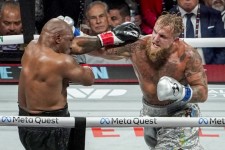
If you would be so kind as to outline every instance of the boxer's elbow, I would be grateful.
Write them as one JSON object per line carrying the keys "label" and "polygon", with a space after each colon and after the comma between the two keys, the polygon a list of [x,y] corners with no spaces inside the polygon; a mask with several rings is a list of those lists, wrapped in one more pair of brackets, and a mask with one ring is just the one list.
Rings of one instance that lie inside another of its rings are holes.
{"label": "boxer's elbow", "polygon": [[203,86],[199,88],[199,92],[197,92],[198,94],[196,95],[199,95],[198,101],[201,103],[205,103],[203,102],[207,101],[208,97],[208,87],[207,86]]}
{"label": "boxer's elbow", "polygon": [[88,78],[83,82],[84,87],[85,86],[90,86],[94,84],[95,79],[92,77]]}
{"label": "boxer's elbow", "polygon": [[83,85],[86,86],[90,86],[94,84],[95,80],[94,74],[93,73],[91,69],[90,67],[90,69],[88,68],[87,67],[85,79],[83,81]]}

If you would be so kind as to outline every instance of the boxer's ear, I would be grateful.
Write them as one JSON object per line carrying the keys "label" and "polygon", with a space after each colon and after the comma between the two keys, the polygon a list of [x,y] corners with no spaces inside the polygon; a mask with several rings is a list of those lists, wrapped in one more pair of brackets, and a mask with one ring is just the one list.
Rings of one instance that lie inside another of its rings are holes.
{"label": "boxer's ear", "polygon": [[57,44],[61,43],[62,39],[62,36],[58,33],[56,33],[54,37],[55,41]]}

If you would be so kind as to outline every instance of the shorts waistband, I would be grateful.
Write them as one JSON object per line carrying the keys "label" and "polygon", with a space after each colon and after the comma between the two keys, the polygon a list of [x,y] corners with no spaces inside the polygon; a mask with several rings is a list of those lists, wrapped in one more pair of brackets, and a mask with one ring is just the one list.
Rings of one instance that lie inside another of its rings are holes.
{"label": "shorts waistband", "polygon": [[64,117],[70,116],[68,109],[68,105],[66,104],[64,107],[64,108],[56,110],[46,111],[40,112],[42,113],[33,114],[26,111],[19,106],[18,105],[19,109],[19,116],[63,116],[61,117],[66,116]]}
{"label": "shorts waistband", "polygon": [[148,115],[153,117],[162,116],[169,116],[175,113],[175,112],[183,109],[187,103],[187,102],[180,101],[176,101],[172,103],[165,106],[158,106],[149,104],[145,99],[141,100],[143,101],[143,113],[144,115]]}

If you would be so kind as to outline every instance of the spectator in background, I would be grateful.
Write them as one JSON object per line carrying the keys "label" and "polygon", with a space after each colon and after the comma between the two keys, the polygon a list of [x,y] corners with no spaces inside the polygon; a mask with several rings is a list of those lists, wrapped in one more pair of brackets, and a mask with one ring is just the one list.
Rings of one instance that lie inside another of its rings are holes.
{"label": "spectator in background", "polygon": [[142,17],[140,13],[140,7],[138,1],[139,0],[125,0],[125,1],[129,6],[130,8],[131,22],[135,23],[137,26],[140,26],[142,22]]}
{"label": "spectator in background", "polygon": [[110,23],[110,18],[108,18],[108,5],[106,3],[99,1],[95,1],[91,3],[90,3],[87,7],[85,14],[87,23],[91,30],[91,35],[97,35],[97,34],[111,30]]}
{"label": "spectator in background", "polygon": [[142,18],[142,22],[140,26],[143,34],[151,34],[153,30],[153,28],[157,19],[161,14],[164,11],[169,11],[172,7],[176,5],[176,0],[150,0],[152,1],[146,0],[138,0],[138,1],[140,5],[140,9]]}
{"label": "spectator in background", "polygon": [[[87,24],[90,28],[90,35],[95,36],[98,34],[112,30],[111,29],[110,22],[110,18],[108,12],[108,6],[105,2],[99,1],[94,1],[87,6],[86,13],[85,12]],[[130,61],[126,59],[113,60],[109,60],[104,58],[97,57],[91,54],[96,52],[93,51],[93,52],[86,54],[85,55],[85,63],[90,64],[130,64]]]}
{"label": "spectator in background", "polygon": [[[19,2],[17,1],[10,0],[3,2],[3,3],[1,7],[0,14],[0,34],[1,36],[8,35],[17,35],[22,34],[22,26],[20,10]],[[16,44],[12,44],[10,45],[0,45],[0,49],[4,51],[13,50],[18,50],[20,49],[20,45]]]}
{"label": "spectator in background", "polygon": [[209,7],[211,7],[221,12],[222,20],[224,23],[224,30],[225,28],[225,0],[204,0],[204,4]]}
{"label": "spectator in background", "polygon": [[[225,31],[223,27],[223,21],[222,23],[220,12],[216,10],[206,6],[199,4],[199,0],[177,0],[178,5],[171,9],[171,13],[180,13],[183,19],[183,22],[185,26],[183,34],[182,34],[184,38],[187,38],[187,36],[193,38],[212,38],[225,37]],[[225,49],[223,48],[199,48],[198,51],[201,56],[203,60],[203,64],[225,64]],[[189,14],[193,15],[190,17],[190,23],[193,23],[188,28],[186,24],[187,22],[188,24],[188,14]]]}
{"label": "spectator in background", "polygon": [[109,15],[111,20],[110,21],[111,23],[109,24],[113,27],[114,27],[121,24],[125,22],[129,22],[131,21],[130,10],[129,6],[128,5],[125,1],[114,1],[116,2],[112,1],[114,2],[108,3],[109,9]]}
{"label": "spectator in background", "polygon": [[217,10],[222,12],[223,10],[224,12],[225,6],[225,1],[223,0],[204,0],[204,4],[209,7],[211,7]]}
{"label": "spectator in background", "polygon": [[130,11],[130,15],[131,19],[130,21],[134,23],[138,26],[140,26],[140,25],[142,22],[142,18],[140,14],[140,10],[138,1],[136,0],[100,0],[106,3],[109,7],[110,10],[110,5],[112,4],[119,5],[117,4],[126,2],[129,7]]}

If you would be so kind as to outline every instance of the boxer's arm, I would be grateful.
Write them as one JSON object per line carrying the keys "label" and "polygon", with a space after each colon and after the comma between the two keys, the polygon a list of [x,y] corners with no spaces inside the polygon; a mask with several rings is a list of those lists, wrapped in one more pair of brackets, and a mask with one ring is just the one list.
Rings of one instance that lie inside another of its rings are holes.
{"label": "boxer's arm", "polygon": [[203,102],[207,100],[208,94],[207,77],[205,71],[203,67],[201,58],[197,51],[194,49],[184,57],[189,57],[187,62],[186,64],[185,75],[187,83],[187,85],[183,85],[181,84],[176,80],[170,77],[162,77],[159,81],[157,85],[157,93],[158,99],[162,101],[165,100],[181,100],[190,102],[195,103],[199,102]]}
{"label": "boxer's arm", "polygon": [[75,37],[72,42],[71,47],[71,52],[72,54],[76,54],[76,55],[88,53],[93,51],[100,50],[102,48],[99,38],[96,36],[84,36],[79,37]]}
{"label": "boxer's arm", "polygon": [[193,94],[192,98],[190,102],[196,103],[197,102],[204,102],[207,100],[208,94],[208,83],[206,73],[204,68],[203,68],[201,56],[199,54],[196,49],[193,49],[193,52],[188,62],[187,63],[185,73],[186,79],[188,83],[192,88],[193,92]]}
{"label": "boxer's arm", "polygon": [[[71,53],[76,54],[80,54],[89,53],[92,51],[98,50],[102,50],[102,48],[104,48],[108,49],[109,47],[112,48],[118,47],[118,49],[114,49],[114,52],[109,53],[109,51],[104,52],[106,53],[102,53],[102,54],[121,55],[127,51],[127,47],[123,45],[126,45],[132,43],[138,40],[140,36],[140,32],[139,28],[132,23],[128,22],[118,26],[111,31],[100,34],[96,36],[93,36],[77,37],[73,39],[71,47],[72,51]],[[98,52],[98,54],[101,54],[101,53]]]}
{"label": "boxer's arm", "polygon": [[69,80],[74,83],[80,84],[85,86],[89,86],[93,84],[94,82],[94,75],[92,71],[91,67],[87,66],[82,66],[77,63],[71,56],[65,56],[64,61],[62,68],[63,70],[61,72],[65,78]]}

